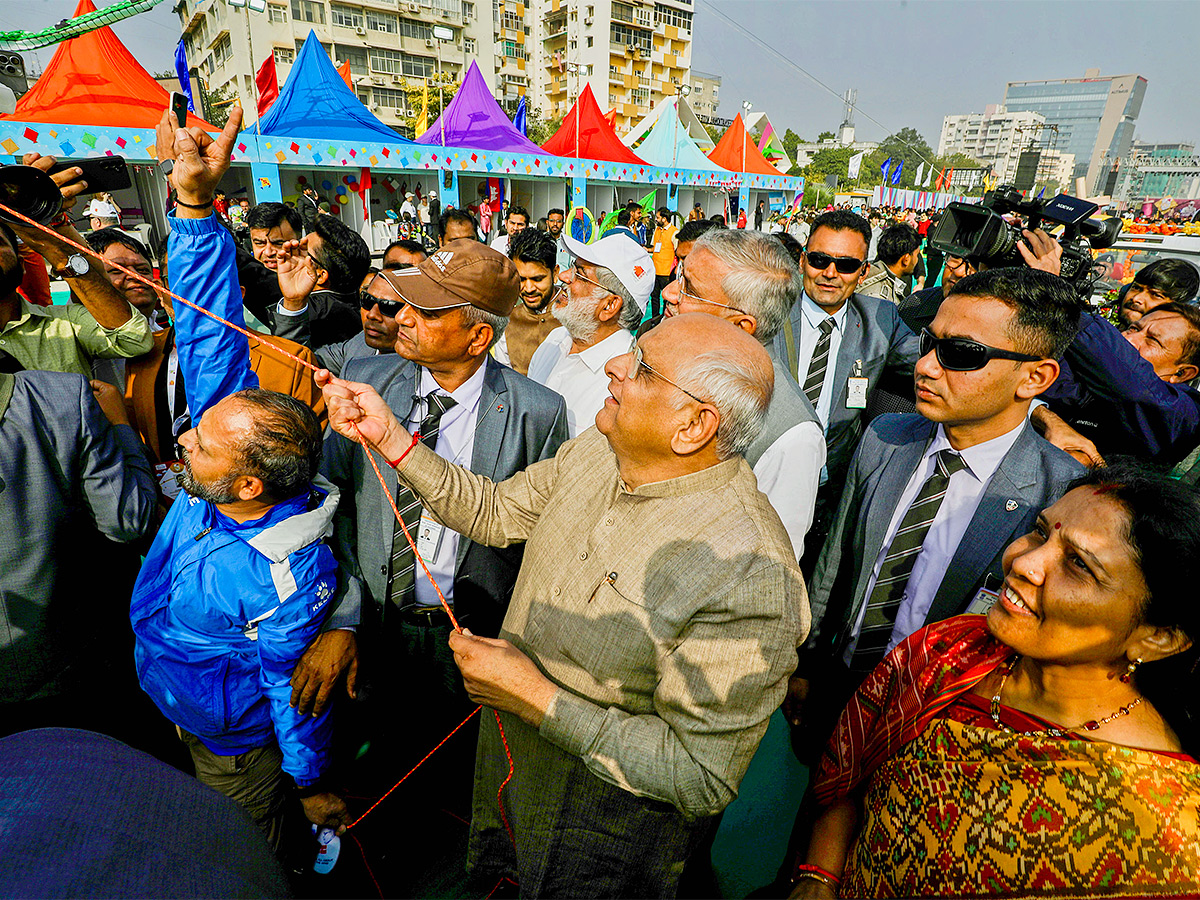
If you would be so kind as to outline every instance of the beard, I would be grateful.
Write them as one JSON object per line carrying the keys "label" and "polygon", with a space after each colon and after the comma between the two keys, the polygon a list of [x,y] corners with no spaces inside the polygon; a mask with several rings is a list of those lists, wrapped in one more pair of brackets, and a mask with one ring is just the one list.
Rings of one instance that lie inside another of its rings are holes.
{"label": "beard", "polygon": [[567,303],[563,308],[552,308],[551,313],[566,329],[572,339],[581,343],[590,343],[595,337],[600,325],[595,315],[602,296],[596,296],[592,298],[576,298],[569,295]]}
{"label": "beard", "polygon": [[185,450],[181,450],[182,461],[184,465],[184,471],[177,476],[177,481],[181,488],[190,495],[202,500],[215,504],[229,504],[237,501],[238,497],[233,490],[233,486],[238,476],[236,473],[227,475],[212,483],[201,482],[195,477],[190,460],[190,454]]}

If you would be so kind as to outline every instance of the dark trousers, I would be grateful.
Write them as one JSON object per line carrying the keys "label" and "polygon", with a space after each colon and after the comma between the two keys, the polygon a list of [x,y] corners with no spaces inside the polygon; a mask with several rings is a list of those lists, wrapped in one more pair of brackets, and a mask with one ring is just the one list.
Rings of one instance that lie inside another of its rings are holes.
{"label": "dark trousers", "polygon": [[665,288],[674,278],[673,274],[661,275],[656,274],[654,287],[650,299],[651,313],[651,317],[660,315],[663,311],[663,305],[661,297],[662,292]]}

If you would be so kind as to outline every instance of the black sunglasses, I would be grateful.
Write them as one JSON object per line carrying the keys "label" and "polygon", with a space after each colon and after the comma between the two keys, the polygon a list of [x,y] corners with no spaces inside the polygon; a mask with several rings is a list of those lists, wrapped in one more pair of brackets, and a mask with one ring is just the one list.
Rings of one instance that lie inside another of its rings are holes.
{"label": "black sunglasses", "polygon": [[935,350],[938,363],[944,369],[952,371],[974,371],[982,369],[993,359],[1003,359],[1025,362],[1040,361],[1042,357],[994,348],[975,341],[963,338],[937,338],[927,328],[922,330],[920,337],[920,355],[924,356]]}
{"label": "black sunglasses", "polygon": [[359,299],[360,307],[365,311],[369,311],[377,304],[382,317],[395,318],[404,304],[398,301],[379,298],[364,290],[359,293]]}
{"label": "black sunglasses", "polygon": [[832,262],[838,273],[850,275],[860,271],[867,264],[865,260],[852,257],[837,257],[821,252],[804,250],[804,254],[809,265],[816,269],[824,271]]}

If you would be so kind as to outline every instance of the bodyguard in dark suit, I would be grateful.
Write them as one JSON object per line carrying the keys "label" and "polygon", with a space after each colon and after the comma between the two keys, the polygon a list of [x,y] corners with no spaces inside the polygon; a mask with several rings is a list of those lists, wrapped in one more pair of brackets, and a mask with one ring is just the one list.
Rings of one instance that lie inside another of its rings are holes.
{"label": "bodyguard in dark suit", "polygon": [[872,423],[860,443],[812,583],[813,629],[801,652],[799,675],[812,685],[803,717],[818,741],[833,721],[813,714],[823,701],[831,701],[831,714],[892,646],[922,626],[969,610],[986,610],[998,592],[1002,552],[1011,541],[1028,531],[1042,509],[1056,500],[1083,469],[1075,460],[1037,435],[1026,420],[1031,401],[1052,385],[1060,370],[1057,361],[1074,334],[1081,310],[1070,288],[1060,278],[1028,268],[995,270],[963,278],[944,301],[930,328],[923,333],[915,377],[918,415],[884,415]]}
{"label": "bodyguard in dark suit", "polygon": [[916,336],[903,324],[893,303],[854,293],[866,269],[871,233],[867,220],[847,210],[836,210],[816,217],[800,266],[805,290],[775,341],[775,356],[786,363],[814,407],[825,429],[827,450],[826,469],[801,567],[809,574],[827,530],[852,456],[862,433],[864,412],[871,392],[886,372],[909,378],[918,355]]}

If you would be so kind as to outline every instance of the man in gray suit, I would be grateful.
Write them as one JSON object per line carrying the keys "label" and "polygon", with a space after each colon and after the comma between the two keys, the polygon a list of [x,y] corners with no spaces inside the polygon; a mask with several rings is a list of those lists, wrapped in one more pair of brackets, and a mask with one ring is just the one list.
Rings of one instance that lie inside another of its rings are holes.
{"label": "man in gray suit", "polygon": [[812,522],[820,474],[825,462],[825,442],[822,427],[809,401],[771,348],[775,338],[801,293],[801,279],[795,263],[781,243],[772,236],[749,230],[715,229],[702,234],[688,253],[686,265],[681,261],[674,279],[662,290],[665,318],[689,312],[701,312],[727,319],[758,339],[769,351],[775,374],[775,387],[761,434],[744,454],[757,479],[759,488],[767,497],[785,525],[797,557],[803,552],[805,536]]}
{"label": "man in gray suit", "polygon": [[[495,361],[487,352],[502,333],[519,295],[519,279],[512,261],[475,240],[451,241],[418,267],[380,273],[405,303],[397,313],[397,354],[350,360],[342,372],[347,380],[372,384],[400,420],[443,457],[498,482],[555,453],[568,436],[565,402],[559,395]],[[393,781],[406,760],[416,761],[472,708],[447,643],[452,624],[400,529],[361,446],[331,431],[326,438],[323,472],[344,492],[338,523],[338,544],[345,574],[361,582],[363,598],[357,637],[364,667],[364,689],[349,711],[348,729],[372,740],[366,777]],[[388,484],[425,564],[462,626],[481,636],[497,634],[516,580],[524,547],[491,548],[463,538],[423,513],[421,501],[386,468]],[[303,710],[318,691],[325,690],[355,655],[355,635],[333,630],[314,643],[293,676],[293,702]],[[468,767],[473,745],[468,735],[442,759]],[[427,775],[425,783],[442,791],[438,778]],[[460,770],[454,783],[469,787]],[[346,687],[357,688],[353,670]]]}
{"label": "man in gray suit", "polygon": [[801,705],[812,739],[833,721],[811,714],[806,698],[808,681],[834,715],[848,694],[893,646],[926,624],[969,611],[985,611],[998,596],[1003,548],[1028,530],[1042,509],[1059,498],[1068,482],[1084,471],[1078,462],[1037,435],[1026,419],[1031,402],[1058,378],[1060,357],[1077,329],[1081,308],[1070,287],[1056,276],[1022,267],[993,270],[961,279],[943,303],[930,328],[923,331],[915,378],[918,414],[881,416],[870,424],[851,465],[846,486],[812,583],[813,629],[803,649],[790,711],[794,721]]}
{"label": "man in gray suit", "polygon": [[834,210],[816,218],[801,263],[804,291],[775,340],[776,357],[787,362],[788,371],[795,377],[824,425],[827,449],[826,470],[818,500],[815,521],[806,544],[804,572],[810,572],[836,505],[849,463],[863,429],[863,415],[870,392],[887,372],[909,377],[918,355],[918,340],[901,320],[894,304],[854,292],[866,269],[871,232],[866,220],[848,210]]}

